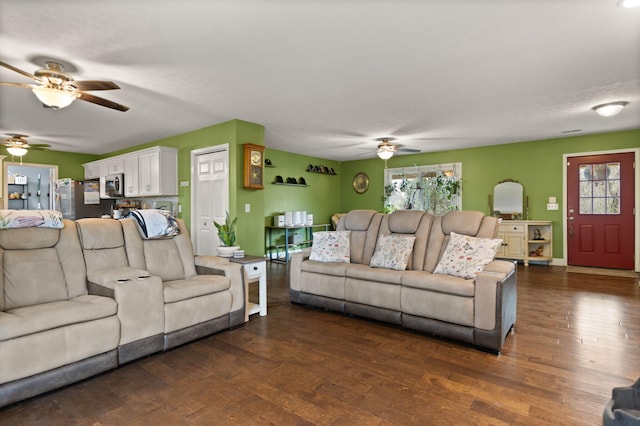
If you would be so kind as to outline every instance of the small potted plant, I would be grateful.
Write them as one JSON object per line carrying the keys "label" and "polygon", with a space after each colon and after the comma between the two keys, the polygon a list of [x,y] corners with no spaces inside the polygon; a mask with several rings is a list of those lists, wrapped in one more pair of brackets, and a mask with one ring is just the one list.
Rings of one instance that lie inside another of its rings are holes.
{"label": "small potted plant", "polygon": [[227,210],[224,224],[214,222],[215,227],[216,227],[221,245],[217,249],[219,257],[232,257],[235,251],[241,248],[236,243],[236,235],[235,231],[237,223],[237,218],[231,219]]}

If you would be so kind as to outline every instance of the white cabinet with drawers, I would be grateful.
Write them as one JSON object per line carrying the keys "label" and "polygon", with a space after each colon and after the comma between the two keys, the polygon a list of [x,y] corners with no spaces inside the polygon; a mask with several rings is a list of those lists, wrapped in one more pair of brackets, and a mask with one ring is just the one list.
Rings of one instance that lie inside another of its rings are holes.
{"label": "white cabinet with drawers", "polygon": [[540,261],[551,262],[553,258],[552,242],[553,238],[552,221],[512,220],[505,220],[500,225],[498,234],[498,238],[502,239],[503,243],[495,257],[498,258],[522,260],[527,267],[530,261]]}

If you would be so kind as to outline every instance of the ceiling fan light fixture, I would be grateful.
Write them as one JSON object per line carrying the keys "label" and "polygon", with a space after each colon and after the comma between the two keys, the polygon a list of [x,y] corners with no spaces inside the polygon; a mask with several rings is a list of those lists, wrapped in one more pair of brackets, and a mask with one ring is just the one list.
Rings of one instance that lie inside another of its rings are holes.
{"label": "ceiling fan light fixture", "polygon": [[22,147],[14,146],[12,147],[7,147],[7,150],[12,156],[21,157],[27,154],[28,150]]}
{"label": "ceiling fan light fixture", "polygon": [[631,8],[640,6],[640,0],[619,0],[618,5],[618,6],[626,8]]}
{"label": "ceiling fan light fixture", "polygon": [[601,116],[605,117],[609,117],[617,115],[629,102],[620,101],[622,102],[614,102],[598,105],[593,107],[592,109]]}
{"label": "ceiling fan light fixture", "polygon": [[394,147],[390,145],[382,145],[378,147],[377,154],[380,159],[387,160],[394,156],[395,151]]}
{"label": "ceiling fan light fixture", "polygon": [[65,108],[71,104],[76,98],[73,94],[60,90],[48,87],[36,87],[32,89],[32,90],[38,99],[44,104],[52,108],[59,109]]}

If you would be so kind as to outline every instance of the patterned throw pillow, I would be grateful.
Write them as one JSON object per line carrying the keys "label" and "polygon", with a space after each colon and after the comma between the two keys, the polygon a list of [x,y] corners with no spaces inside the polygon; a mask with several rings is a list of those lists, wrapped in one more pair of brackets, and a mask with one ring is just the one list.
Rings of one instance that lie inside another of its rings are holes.
{"label": "patterned throw pillow", "polygon": [[350,263],[350,231],[321,231],[313,233],[313,242],[309,259],[322,262],[329,262]]}
{"label": "patterned throw pillow", "polygon": [[451,231],[449,242],[434,272],[435,273],[446,274],[456,276],[467,279],[475,279],[477,273],[481,271],[485,266],[493,260],[498,250],[502,243],[502,239],[479,238],[457,234]]}
{"label": "patterned throw pillow", "polygon": [[370,266],[373,267],[385,268],[397,270],[405,270],[407,266],[413,247],[415,240],[415,236],[395,235],[379,235],[374,254],[371,259]]}

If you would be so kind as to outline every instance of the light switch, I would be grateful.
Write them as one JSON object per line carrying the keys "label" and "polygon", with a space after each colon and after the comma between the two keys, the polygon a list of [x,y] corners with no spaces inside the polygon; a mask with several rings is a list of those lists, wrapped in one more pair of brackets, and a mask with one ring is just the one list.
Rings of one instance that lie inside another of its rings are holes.
{"label": "light switch", "polygon": [[189,181],[180,181],[180,187],[188,187],[189,185]]}
{"label": "light switch", "polygon": [[247,203],[245,205],[245,213],[250,213],[250,205],[251,204]]}
{"label": "light switch", "polygon": [[557,203],[548,203],[547,206],[547,210],[558,210],[559,208],[559,204]]}

